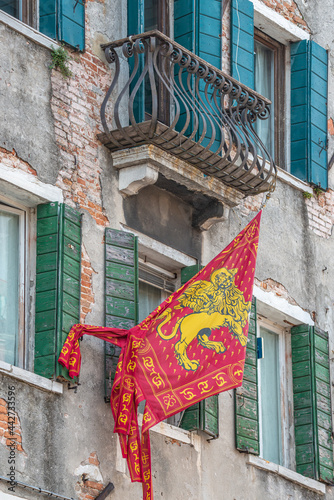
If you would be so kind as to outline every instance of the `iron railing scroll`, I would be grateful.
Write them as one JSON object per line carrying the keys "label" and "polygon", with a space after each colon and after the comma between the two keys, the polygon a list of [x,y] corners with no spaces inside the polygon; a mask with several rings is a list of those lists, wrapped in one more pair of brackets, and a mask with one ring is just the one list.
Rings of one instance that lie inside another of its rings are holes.
{"label": "iron railing scroll", "polygon": [[[100,140],[113,151],[145,144],[152,144],[189,163],[201,170],[204,174],[212,176],[248,195],[272,190],[277,174],[274,162],[254,129],[254,121],[268,119],[270,112],[270,101],[208,63],[158,31],[155,30],[103,45],[108,62],[115,66],[113,80],[101,108],[101,118],[105,133],[100,135]],[[121,85],[121,64],[124,58],[129,61],[129,78]]]}

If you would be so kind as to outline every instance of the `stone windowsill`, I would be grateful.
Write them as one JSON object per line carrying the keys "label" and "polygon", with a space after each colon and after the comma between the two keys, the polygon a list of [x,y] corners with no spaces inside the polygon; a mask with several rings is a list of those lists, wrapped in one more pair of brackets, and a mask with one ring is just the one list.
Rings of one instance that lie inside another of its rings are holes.
{"label": "stone windowsill", "polygon": [[37,388],[45,391],[50,392],[57,394],[63,394],[63,386],[61,383],[51,380],[45,378],[41,376],[28,371],[17,367],[3,361],[0,361],[0,373],[1,373],[15,379]]}
{"label": "stone windowsill", "polygon": [[0,10],[0,22],[11,28],[17,32],[25,36],[29,39],[42,46],[51,50],[55,48],[59,47],[59,45],[56,41],[52,39],[35,29],[31,27],[10,15]]}
{"label": "stone windowsill", "polygon": [[300,191],[305,192],[309,192],[307,193],[313,194],[313,190],[311,186],[306,182],[303,181],[292,175],[292,174],[285,170],[279,167],[277,167],[278,174],[277,176],[280,181],[289,185]]}
{"label": "stone windowsill", "polygon": [[[200,436],[195,432],[187,431],[179,427],[174,426],[165,422],[161,422],[151,428],[150,431],[154,432],[186,444],[193,446],[198,452],[200,445]],[[142,425],[143,414],[139,414],[138,419],[139,426],[143,426]]]}
{"label": "stone windowsill", "polygon": [[248,455],[247,460],[247,464],[266,471],[271,472],[280,476],[292,482],[308,489],[322,495],[326,495],[326,485],[320,482],[306,477],[298,473],[284,467],[265,460],[259,457],[252,455]]}

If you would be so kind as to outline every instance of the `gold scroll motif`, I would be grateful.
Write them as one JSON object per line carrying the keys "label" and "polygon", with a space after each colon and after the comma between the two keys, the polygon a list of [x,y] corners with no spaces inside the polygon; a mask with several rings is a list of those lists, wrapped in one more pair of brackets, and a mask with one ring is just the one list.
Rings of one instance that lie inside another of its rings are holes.
{"label": "gold scroll motif", "polygon": [[190,388],[188,388],[183,391],[179,393],[182,394],[186,400],[191,400],[197,396],[191,391],[194,389]]}
{"label": "gold scroll motif", "polygon": [[203,381],[205,382],[200,382],[198,385],[198,389],[200,390],[201,394],[207,393],[212,391],[213,389],[213,387],[209,387],[208,381]]}
{"label": "gold scroll motif", "polygon": [[164,389],[165,387],[165,383],[161,376],[159,372],[156,371],[152,357],[144,357],[143,360],[144,366],[149,373],[151,379],[153,383],[157,388],[158,389]]}
{"label": "gold scroll motif", "polygon": [[168,393],[163,399],[163,401],[167,409],[167,410],[171,407],[172,407],[177,403],[176,399],[173,394]]}

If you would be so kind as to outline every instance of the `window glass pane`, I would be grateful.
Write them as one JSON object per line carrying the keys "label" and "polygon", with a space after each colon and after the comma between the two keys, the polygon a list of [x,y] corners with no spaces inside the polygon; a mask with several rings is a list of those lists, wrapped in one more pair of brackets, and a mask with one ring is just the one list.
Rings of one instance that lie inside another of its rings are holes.
{"label": "window glass pane", "polygon": [[161,291],[160,289],[146,283],[139,281],[139,322],[143,321],[162,301],[161,295]]}
{"label": "window glass pane", "polygon": [[0,0],[0,9],[13,16],[14,17],[18,18],[20,17],[19,12],[19,0]]}
{"label": "window glass pane", "polygon": [[271,155],[274,156],[274,75],[274,51],[267,47],[263,44],[256,40],[255,41],[255,90],[272,101],[270,117],[266,120],[256,120],[255,125],[255,129],[260,138]]}
{"label": "window glass pane", "polygon": [[12,364],[17,364],[18,350],[18,335],[19,317],[18,313],[19,293],[19,215],[0,210],[0,260],[1,264],[0,269],[0,359]]}
{"label": "window glass pane", "polygon": [[155,0],[145,0],[144,5],[144,31],[146,32],[151,30],[158,29],[158,18],[157,14],[158,8],[157,10],[158,2]]}
{"label": "window glass pane", "polygon": [[261,400],[262,438],[262,446],[261,454],[263,458],[277,464],[281,464],[281,416],[280,393],[279,360],[279,336],[276,334],[261,328],[261,336],[263,337],[264,351],[264,358],[259,360],[260,366],[260,396]]}

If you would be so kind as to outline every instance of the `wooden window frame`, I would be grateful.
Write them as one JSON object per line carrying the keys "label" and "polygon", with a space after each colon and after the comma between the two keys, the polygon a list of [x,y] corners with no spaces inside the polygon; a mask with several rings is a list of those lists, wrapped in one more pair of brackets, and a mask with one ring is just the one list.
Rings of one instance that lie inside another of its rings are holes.
{"label": "wooden window frame", "polygon": [[274,143],[275,151],[274,158],[276,165],[286,170],[286,163],[284,143],[285,143],[285,112],[281,113],[285,108],[285,46],[256,28],[254,28],[254,40],[261,43],[273,51],[274,55],[274,138]]}

